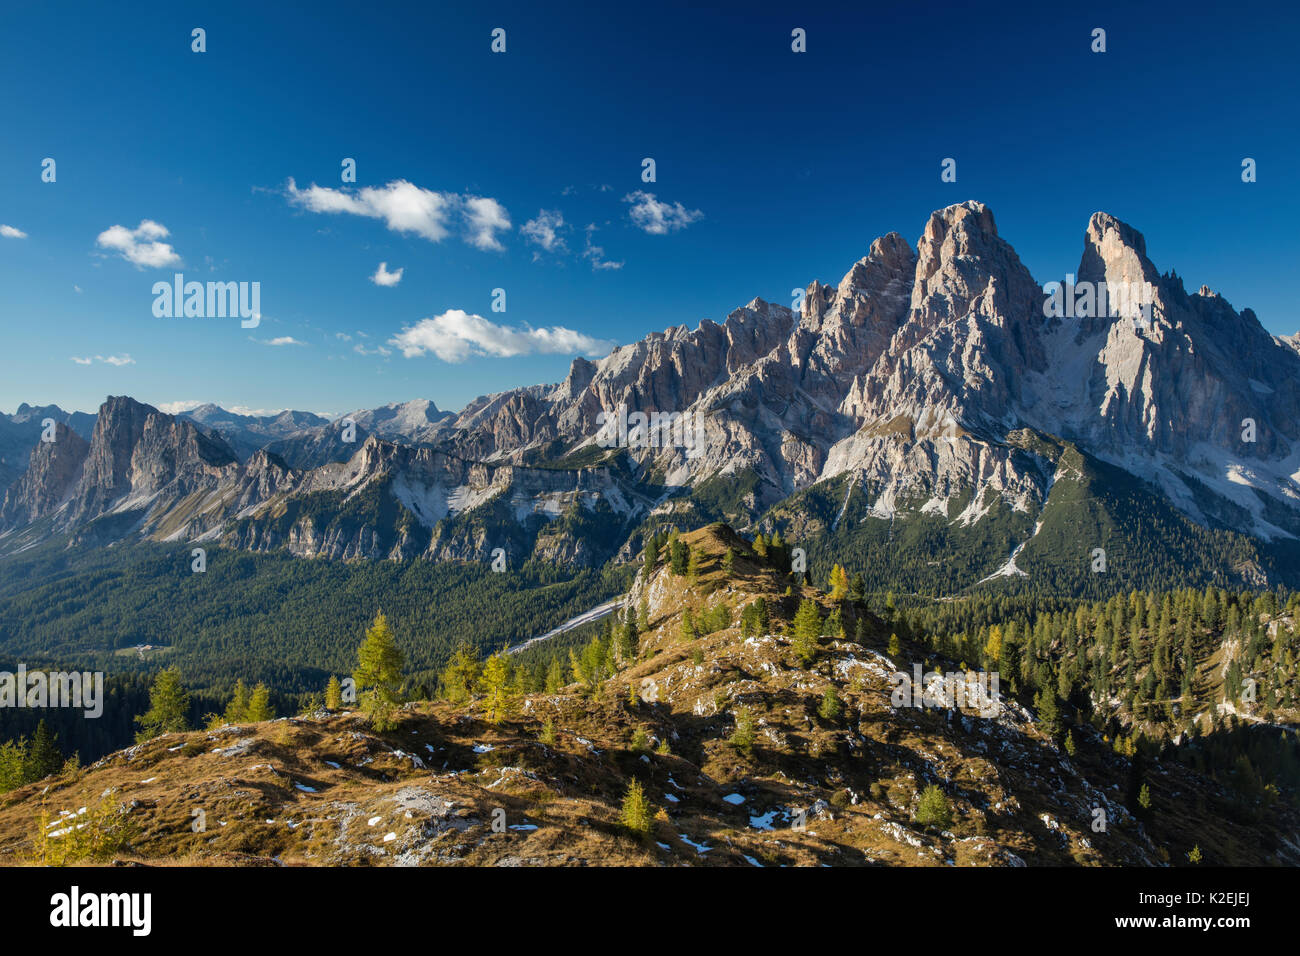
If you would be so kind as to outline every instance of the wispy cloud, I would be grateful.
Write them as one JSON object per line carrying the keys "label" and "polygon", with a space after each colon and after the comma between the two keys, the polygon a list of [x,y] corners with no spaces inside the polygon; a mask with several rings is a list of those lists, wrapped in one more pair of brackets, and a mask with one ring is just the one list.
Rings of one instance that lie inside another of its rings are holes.
{"label": "wispy cloud", "polygon": [[390,339],[388,343],[401,349],[404,356],[409,358],[431,353],[445,362],[459,363],[473,356],[512,357],[530,354],[579,354],[598,355],[612,349],[612,344],[563,327],[533,329],[528,327],[516,328],[495,324],[480,316],[453,309],[436,316],[424,319]]}
{"label": "wispy cloud", "polygon": [[170,244],[159,241],[169,236],[169,232],[165,226],[152,220],[143,220],[134,230],[116,224],[98,235],[96,243],[99,247],[119,253],[122,258],[141,268],[160,268],[182,264],[182,260]]}
{"label": "wispy cloud", "polygon": [[392,272],[388,271],[386,262],[381,262],[376,271],[369,279],[377,285],[384,287],[389,287],[396,286],[401,280],[404,268],[399,268]]}
{"label": "wispy cloud", "polygon": [[27,234],[18,228],[5,224],[0,224],[0,237],[18,239],[27,238]]}
{"label": "wispy cloud", "polygon": [[582,254],[584,258],[591,262],[593,270],[617,270],[623,267],[624,261],[611,261],[604,259],[604,248],[592,243],[591,237],[598,230],[594,223],[588,225],[585,229],[585,247]]}
{"label": "wispy cloud", "polygon": [[401,234],[414,234],[436,243],[446,239],[455,224],[467,243],[483,250],[500,250],[504,248],[495,235],[512,227],[507,212],[495,199],[450,193],[442,193],[419,187],[405,180],[397,180],[380,187],[367,187],[354,191],[312,185],[299,190],[291,177],[285,190],[290,203],[312,212],[327,214],[347,214],[383,220],[388,230]]}
{"label": "wispy cloud", "polygon": [[89,365],[98,362],[118,367],[135,364],[135,360],[127,353],[123,353],[108,356],[98,355],[91,357],[83,357],[73,356],[70,360],[79,365]]}
{"label": "wispy cloud", "polygon": [[527,241],[540,247],[545,251],[559,253],[567,250],[566,241],[560,233],[567,228],[560,210],[539,210],[537,217],[529,220],[520,228],[520,233]]}
{"label": "wispy cloud", "polygon": [[391,350],[381,345],[369,350],[363,344],[359,343],[353,346],[353,350],[356,354],[364,356],[387,356],[391,355]]}
{"label": "wispy cloud", "polygon": [[624,202],[632,204],[629,210],[629,216],[633,224],[648,234],[661,235],[684,228],[703,217],[701,210],[688,210],[679,201],[671,204],[658,200],[654,194],[641,191],[636,191],[623,197]]}
{"label": "wispy cloud", "polygon": [[270,346],[299,346],[307,344],[290,336],[282,336],[264,340],[253,339],[254,341]]}

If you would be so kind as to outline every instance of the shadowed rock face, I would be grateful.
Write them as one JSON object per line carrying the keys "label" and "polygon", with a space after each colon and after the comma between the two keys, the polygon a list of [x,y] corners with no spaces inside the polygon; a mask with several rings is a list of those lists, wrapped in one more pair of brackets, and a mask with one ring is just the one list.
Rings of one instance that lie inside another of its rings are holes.
{"label": "shadowed rock face", "polygon": [[31,452],[29,466],[7,493],[0,512],[0,523],[11,525],[22,525],[42,518],[61,505],[79,477],[88,454],[90,444],[64,424],[60,423],[55,426],[54,442],[39,441]]}
{"label": "shadowed rock face", "polygon": [[[673,327],[612,351],[600,362],[577,358],[563,382],[482,396],[454,415],[421,400],[352,413],[357,442],[345,442],[341,420],[321,425],[301,416],[234,423],[284,434],[241,463],[221,438],[127,398],[108,399],[83,457],[73,444],[33,457],[29,479],[11,489],[0,518],[7,529],[53,513],[64,527],[113,511],[143,510],[145,532],[159,537],[221,534],[234,521],[261,521],[296,497],[332,491],[350,499],[375,482],[426,531],[445,518],[481,508],[507,491],[513,514],[553,517],[579,501],[605,501],[629,522],[657,505],[630,501],[620,480],[584,489],[579,466],[563,468],[544,481],[488,478],[455,461],[491,468],[597,460],[600,413],[679,413],[701,424],[695,445],[628,448],[629,475],[683,488],[750,470],[759,477],[749,498],[752,517],[789,494],[844,473],[867,481],[881,503],[929,498],[933,508],[960,493],[982,501],[987,491],[1028,514],[1041,507],[1056,468],[1011,437],[1025,429],[1069,439],[1082,450],[1154,483],[1193,520],[1212,523],[1201,488],[1250,513],[1242,529],[1267,538],[1300,534],[1295,449],[1300,408],[1300,354],[1291,342],[1269,336],[1250,309],[1239,312],[1207,287],[1190,296],[1177,276],[1158,272],[1138,231],[1106,213],[1094,213],[1085,230],[1076,284],[1137,284],[1149,289],[1149,322],[1111,314],[1047,317],[1044,287],[1029,274],[984,204],[970,200],[932,213],[914,248],[896,232],[877,239],[835,286],[813,281],[793,309],[755,299],[718,322]],[[370,543],[325,548],[329,554],[435,553],[444,537],[405,532],[400,543],[374,530]],[[236,541],[281,543],[292,538],[289,528],[241,528]],[[319,554],[320,526],[292,531]],[[195,412],[197,419],[225,422],[217,411]],[[480,544],[455,546],[446,555],[474,552]],[[557,555],[573,552],[572,542],[555,545]]]}

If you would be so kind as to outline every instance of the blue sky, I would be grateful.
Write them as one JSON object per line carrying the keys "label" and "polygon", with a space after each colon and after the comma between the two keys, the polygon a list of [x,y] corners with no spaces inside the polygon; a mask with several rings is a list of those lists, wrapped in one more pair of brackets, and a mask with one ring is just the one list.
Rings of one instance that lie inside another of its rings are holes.
{"label": "blue sky", "polygon": [[[207,401],[253,409],[299,408],[331,413],[421,397],[455,410],[477,394],[563,378],[574,355],[682,323],[717,319],[756,296],[785,303],[811,279],[836,282],[877,236],[894,229],[914,243],[932,209],[974,197],[989,204],[1004,235],[1041,283],[1076,268],[1088,215],[1101,208],[1143,230],[1154,262],[1254,310],[1272,333],[1300,329],[1294,284],[1299,258],[1295,57],[1300,17],[1293,5],[1093,5],[1063,12],[973,5],[743,4],[726,14],[671,3],[544,9],[537,3],[311,4],[311,13],[274,4],[5,4],[0,17],[0,226],[0,410],[25,401],[93,411],[108,393],[160,404]],[[180,271],[190,280],[260,281],[262,324],[253,330],[232,319],[154,317],[152,285]],[[381,261],[402,279],[387,287],[372,281]],[[1258,161],[1258,182],[1241,183],[1242,157]],[[1107,53],[1090,52],[1092,28],[1107,29]],[[942,158],[957,159],[957,183],[940,182]],[[807,30],[807,53],[790,51],[793,28]],[[343,158],[357,160],[356,184],[340,181]],[[493,28],[506,29],[506,53],[490,52]],[[207,52],[191,52],[192,28],[205,29]],[[657,182],[642,182],[642,158],[655,158]],[[43,158],[56,159],[57,181],[41,182]],[[492,312],[492,289],[506,289],[506,312]]]}

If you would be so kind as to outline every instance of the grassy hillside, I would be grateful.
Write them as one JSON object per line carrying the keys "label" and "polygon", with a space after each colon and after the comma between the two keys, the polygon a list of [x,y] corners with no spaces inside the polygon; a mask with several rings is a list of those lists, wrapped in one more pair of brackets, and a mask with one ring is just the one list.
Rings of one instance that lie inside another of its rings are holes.
{"label": "grassy hillside", "polygon": [[1069,741],[1013,699],[987,715],[975,709],[894,707],[892,674],[917,664],[949,671],[958,665],[918,639],[890,640],[888,625],[859,604],[796,585],[727,528],[709,527],[680,537],[695,557],[693,575],[662,566],[637,578],[628,599],[645,614],[629,652],[583,651],[581,661],[604,662],[602,670],[572,674],[551,692],[496,695],[479,684],[466,701],[406,704],[392,729],[378,733],[359,712],[327,713],[164,736],[0,796],[0,860],[265,865],[910,865],[1184,865],[1193,847],[1211,864],[1299,863],[1283,841],[1300,822],[1287,802],[1267,803],[1243,817],[1223,787],[1188,763],[1147,753],[1121,754],[1085,722],[1073,725]]}

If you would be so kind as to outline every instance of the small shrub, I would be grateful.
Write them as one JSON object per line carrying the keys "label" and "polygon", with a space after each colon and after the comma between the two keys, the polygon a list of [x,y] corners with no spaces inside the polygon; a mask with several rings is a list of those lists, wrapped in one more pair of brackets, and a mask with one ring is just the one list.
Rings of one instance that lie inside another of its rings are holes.
{"label": "small shrub", "polygon": [[936,785],[932,785],[926,787],[921,796],[914,818],[918,824],[947,830],[952,824],[952,814],[950,805],[942,790]]}
{"label": "small shrub", "polygon": [[748,754],[752,751],[756,738],[756,722],[751,712],[746,708],[739,708],[735,714],[735,727],[728,742],[740,752]]}
{"label": "small shrub", "polygon": [[540,742],[548,746],[554,746],[557,740],[557,736],[553,718],[548,718],[544,723],[540,732],[539,737]]}

